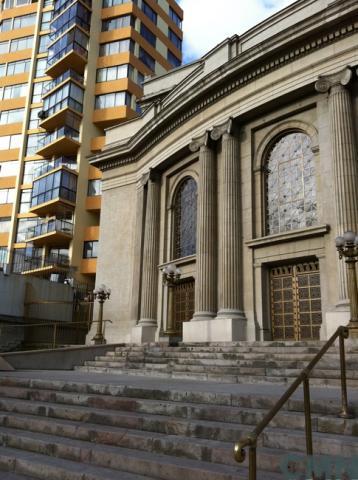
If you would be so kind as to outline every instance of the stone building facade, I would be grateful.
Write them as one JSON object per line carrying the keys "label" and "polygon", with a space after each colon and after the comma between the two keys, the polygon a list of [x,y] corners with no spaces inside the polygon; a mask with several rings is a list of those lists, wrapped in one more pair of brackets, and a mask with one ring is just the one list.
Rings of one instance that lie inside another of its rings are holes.
{"label": "stone building facade", "polygon": [[[103,171],[103,196],[97,282],[109,285],[114,293],[105,306],[105,317],[113,320],[106,332],[107,341],[152,341],[164,338],[168,331],[175,331],[185,342],[202,341],[326,339],[338,326],[349,320],[349,305],[344,264],[338,260],[334,239],[345,231],[358,229],[358,5],[356,0],[299,0],[241,36],[227,39],[197,61],[160,76],[147,79],[144,87],[143,116],[106,131],[106,146],[91,162]],[[174,284],[163,281],[162,269],[171,264],[180,269],[180,277]]]}

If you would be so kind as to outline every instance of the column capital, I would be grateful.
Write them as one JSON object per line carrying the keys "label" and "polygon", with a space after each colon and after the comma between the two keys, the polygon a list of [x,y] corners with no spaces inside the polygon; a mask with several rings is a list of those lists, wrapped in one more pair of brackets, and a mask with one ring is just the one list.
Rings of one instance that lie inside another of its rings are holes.
{"label": "column capital", "polygon": [[195,152],[199,151],[202,147],[205,147],[210,148],[211,146],[210,132],[209,131],[205,131],[201,136],[193,138],[190,144],[189,143],[189,148],[191,152]]}
{"label": "column capital", "polygon": [[160,173],[156,170],[152,168],[150,168],[149,171],[141,175],[140,183],[143,187],[147,185],[149,181],[154,182],[160,181],[159,180],[161,176]]}
{"label": "column capital", "polygon": [[217,141],[225,134],[236,136],[237,135],[239,130],[238,125],[237,125],[232,117],[230,117],[222,123],[218,125],[215,125],[210,133],[210,136],[213,141]]}
{"label": "column capital", "polygon": [[317,92],[322,93],[326,93],[330,91],[332,87],[339,86],[343,87],[347,86],[350,82],[352,78],[353,74],[351,68],[345,67],[344,69],[338,72],[329,75],[325,75],[319,76],[317,81],[315,84],[315,88]]}

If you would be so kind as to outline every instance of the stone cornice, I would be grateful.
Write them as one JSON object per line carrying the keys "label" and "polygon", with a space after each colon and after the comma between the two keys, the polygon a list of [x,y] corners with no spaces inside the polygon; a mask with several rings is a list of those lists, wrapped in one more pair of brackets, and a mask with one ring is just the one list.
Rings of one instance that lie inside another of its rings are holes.
{"label": "stone cornice", "polygon": [[337,86],[341,86],[345,87],[349,84],[353,76],[352,68],[347,67],[340,71],[331,75],[327,75],[319,76],[315,86],[316,91],[320,93],[326,93],[330,91],[332,87]]}
{"label": "stone cornice", "polygon": [[[282,38],[287,38],[287,32],[283,32],[271,41],[271,50],[267,49],[265,44],[265,51],[256,47],[236,57],[220,67],[198,83],[164,109],[125,144],[109,146],[96,156],[91,157],[91,163],[102,170],[106,170],[137,161],[145,152],[149,150],[157,143],[189,119],[219,100],[248,84],[280,67],[293,62],[325,46],[338,41],[345,37],[358,32],[358,24],[356,20],[358,13],[358,9],[354,0],[345,2],[346,10],[353,6],[356,14],[344,19],[337,17],[337,10],[342,8],[342,2],[332,4],[322,13],[319,19],[316,15],[301,23],[295,44],[291,43],[286,48]],[[332,15],[332,24],[329,33],[327,29]]]}

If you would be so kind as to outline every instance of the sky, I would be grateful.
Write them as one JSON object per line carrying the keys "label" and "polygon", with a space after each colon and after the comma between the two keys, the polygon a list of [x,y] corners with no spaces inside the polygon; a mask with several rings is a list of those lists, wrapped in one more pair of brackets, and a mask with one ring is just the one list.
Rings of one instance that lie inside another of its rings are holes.
{"label": "sky", "polygon": [[184,11],[184,17],[183,28],[184,32],[183,53],[183,59],[184,63],[197,59],[226,38],[236,34],[242,34],[250,28],[279,10],[294,2],[294,0],[179,0],[178,2]]}

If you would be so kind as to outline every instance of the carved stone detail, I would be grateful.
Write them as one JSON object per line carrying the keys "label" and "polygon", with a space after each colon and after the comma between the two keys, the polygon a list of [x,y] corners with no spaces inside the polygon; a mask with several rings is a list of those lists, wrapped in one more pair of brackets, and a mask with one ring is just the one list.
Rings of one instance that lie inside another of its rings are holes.
{"label": "carved stone detail", "polygon": [[333,74],[320,76],[319,77],[315,85],[316,91],[320,93],[326,93],[330,91],[332,87],[337,86],[347,86],[351,80],[353,75],[352,71],[348,66],[342,70]]}

